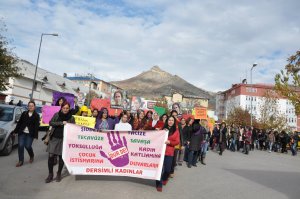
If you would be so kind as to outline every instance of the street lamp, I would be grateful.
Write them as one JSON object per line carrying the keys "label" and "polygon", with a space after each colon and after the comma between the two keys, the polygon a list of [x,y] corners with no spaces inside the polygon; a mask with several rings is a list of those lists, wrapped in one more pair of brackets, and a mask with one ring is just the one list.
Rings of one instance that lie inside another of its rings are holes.
{"label": "street lamp", "polygon": [[36,77],[37,71],[39,60],[40,53],[42,41],[44,35],[57,36],[59,35],[56,33],[48,34],[50,33],[42,33],[41,36],[39,48],[37,60],[36,65],[34,76],[32,88],[30,99],[31,100],[33,99],[34,87],[35,87]]}
{"label": "street lamp", "polygon": [[[257,66],[257,63],[254,63],[252,67],[251,66],[250,80],[251,81],[250,84],[251,85],[250,87],[251,91],[250,89],[251,94],[253,90],[252,87],[252,74],[253,68]],[[250,110],[251,122],[251,126],[252,128],[252,124],[253,123],[252,119],[253,121],[252,116],[253,118],[252,113],[252,106],[253,96],[251,96],[251,102],[250,100],[251,105],[250,103]]]}
{"label": "street lamp", "polygon": [[92,82],[94,78],[93,74],[89,73],[87,74],[90,76],[89,91],[87,105],[90,106],[91,98],[91,90]]}

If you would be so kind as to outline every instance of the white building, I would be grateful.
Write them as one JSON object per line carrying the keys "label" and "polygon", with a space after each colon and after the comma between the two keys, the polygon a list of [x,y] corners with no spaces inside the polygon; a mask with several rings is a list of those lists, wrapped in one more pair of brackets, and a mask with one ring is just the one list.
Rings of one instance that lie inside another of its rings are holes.
{"label": "white building", "polygon": [[[266,92],[274,92],[274,85],[254,84],[253,85],[247,84],[235,84],[229,89],[223,92],[218,92],[216,99],[216,113],[220,120],[224,120],[227,119],[229,113],[236,107],[240,107],[247,110],[251,113],[251,100],[252,102],[252,113],[255,118],[259,119],[261,116],[261,109],[266,99]],[[294,106],[292,105],[290,101],[282,97],[278,97],[277,102],[277,110],[270,110],[270,112],[275,111],[281,114],[285,115],[288,126],[295,129],[300,129],[300,117],[299,120],[296,114]]]}
{"label": "white building", "polygon": [[[50,105],[52,102],[52,97],[53,91],[57,91],[62,92],[71,93],[82,98],[89,92],[89,88],[80,85],[68,79],[56,74],[46,70],[38,68],[37,73],[36,80],[34,88],[33,99],[37,105]],[[23,103],[27,104],[30,99],[33,83],[35,69],[35,65],[34,65],[27,61],[23,60],[19,60],[16,65],[21,69],[22,77],[8,79],[8,90],[2,92],[7,95],[5,102],[8,103],[13,98],[15,105],[20,99]]]}

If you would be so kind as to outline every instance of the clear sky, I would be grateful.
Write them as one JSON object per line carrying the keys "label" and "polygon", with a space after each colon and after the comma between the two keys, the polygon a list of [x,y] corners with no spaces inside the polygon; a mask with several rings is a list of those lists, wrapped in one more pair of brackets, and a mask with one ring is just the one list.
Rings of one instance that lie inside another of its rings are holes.
{"label": "clear sky", "polygon": [[251,67],[254,62],[259,64],[253,71],[253,83],[274,83],[274,76],[286,65],[286,58],[300,49],[300,0],[225,0],[111,0],[107,1],[59,0],[40,1],[36,0],[0,0],[0,16],[5,23],[8,29],[6,33],[1,33],[11,40],[11,47],[16,47],[13,51],[19,57],[35,64],[36,62],[41,33],[58,33],[60,37],[44,36],[43,41],[39,66],[61,75],[65,72],[70,75],[77,73],[92,73],[97,77],[106,81],[127,79],[149,69],[155,65],[168,72],[178,75],[197,86],[210,91],[218,91],[228,89],[233,83],[237,83],[247,75],[249,80]]}

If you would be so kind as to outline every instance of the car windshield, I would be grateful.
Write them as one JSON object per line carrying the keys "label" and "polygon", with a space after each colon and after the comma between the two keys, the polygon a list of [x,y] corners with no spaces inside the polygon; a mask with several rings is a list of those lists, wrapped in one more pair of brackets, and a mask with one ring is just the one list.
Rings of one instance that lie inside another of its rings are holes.
{"label": "car windshield", "polygon": [[42,112],[42,107],[36,107],[35,111],[39,114],[43,113]]}
{"label": "car windshield", "polygon": [[13,119],[13,113],[14,109],[9,107],[0,107],[0,121],[7,121],[5,122],[10,121],[14,120]]}

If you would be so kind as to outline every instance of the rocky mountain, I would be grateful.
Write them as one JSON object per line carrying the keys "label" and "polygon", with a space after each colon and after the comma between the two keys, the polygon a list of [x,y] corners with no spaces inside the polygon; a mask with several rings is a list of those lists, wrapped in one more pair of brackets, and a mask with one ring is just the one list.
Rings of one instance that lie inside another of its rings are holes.
{"label": "rocky mountain", "polygon": [[172,93],[176,92],[180,93],[184,95],[190,95],[203,97],[209,99],[210,103],[214,103],[215,99],[215,94],[213,93],[197,87],[191,84],[180,77],[176,75],[173,75],[159,68],[159,66],[154,66],[149,70],[129,79],[121,81],[117,81],[111,82],[113,84],[128,91],[128,94],[132,96],[142,96],[148,98],[155,98],[167,95],[171,96]]}

